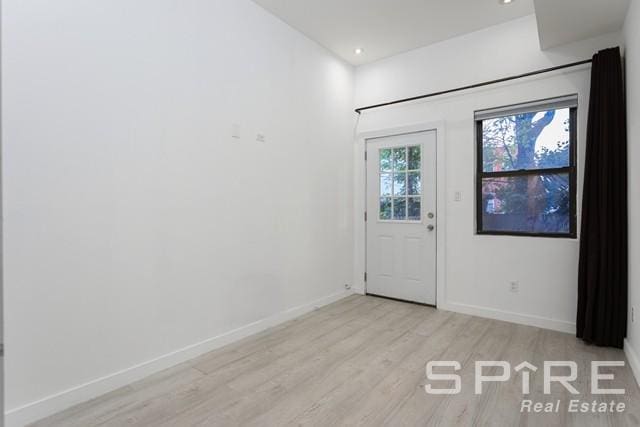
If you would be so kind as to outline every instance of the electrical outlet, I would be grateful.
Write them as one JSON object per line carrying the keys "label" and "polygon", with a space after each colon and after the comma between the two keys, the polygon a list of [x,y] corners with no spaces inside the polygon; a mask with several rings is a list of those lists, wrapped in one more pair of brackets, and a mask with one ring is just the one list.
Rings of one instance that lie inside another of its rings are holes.
{"label": "electrical outlet", "polygon": [[259,133],[256,137],[256,141],[261,142],[265,142],[266,140],[266,138],[264,134]]}
{"label": "electrical outlet", "polygon": [[519,282],[515,281],[511,281],[513,282],[510,282],[510,291],[514,293],[518,293],[519,291]]}
{"label": "electrical outlet", "polygon": [[462,193],[460,191],[456,191],[454,194],[454,201],[459,202],[462,200]]}
{"label": "electrical outlet", "polygon": [[344,286],[346,290],[350,290],[351,289],[351,285],[349,284],[344,284]]}

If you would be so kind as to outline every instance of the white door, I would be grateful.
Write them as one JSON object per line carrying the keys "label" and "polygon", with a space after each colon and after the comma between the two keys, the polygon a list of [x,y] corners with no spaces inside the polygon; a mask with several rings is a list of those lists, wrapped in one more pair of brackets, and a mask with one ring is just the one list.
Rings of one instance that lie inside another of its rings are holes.
{"label": "white door", "polygon": [[367,258],[366,291],[370,294],[435,305],[436,297],[436,131],[424,131],[367,140]]}

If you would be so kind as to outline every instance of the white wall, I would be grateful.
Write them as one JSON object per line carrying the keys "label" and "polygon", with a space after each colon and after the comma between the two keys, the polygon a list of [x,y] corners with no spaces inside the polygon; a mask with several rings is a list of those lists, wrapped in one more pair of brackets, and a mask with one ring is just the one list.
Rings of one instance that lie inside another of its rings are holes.
{"label": "white wall", "polygon": [[[440,307],[475,314],[568,331],[575,331],[579,240],[522,237],[476,236],[474,223],[475,207],[474,183],[475,159],[473,114],[475,110],[576,93],[579,97],[579,165],[581,183],[589,88],[589,67],[583,67],[564,73],[557,73],[430,100],[367,111],[359,118],[358,132],[367,132],[425,122],[443,122],[445,130],[446,174],[446,295],[439,295]],[[469,84],[590,58],[596,50],[619,44],[619,33],[548,51],[540,52],[535,17],[521,19],[429,46],[358,68],[356,72],[356,104],[361,106]],[[365,264],[356,248],[356,277]],[[520,281],[520,293],[509,292],[509,281]],[[361,172],[356,169],[356,194],[362,193]],[[363,241],[361,223],[355,227],[356,243]],[[453,202],[453,193],[462,191],[462,202]]]}
{"label": "white wall", "polygon": [[[216,340],[129,371],[122,371],[265,318],[270,322],[251,326],[250,331],[288,316],[282,312],[296,307],[309,308],[338,296],[352,277],[352,190],[349,183],[353,172],[353,69],[248,0],[141,0],[137,1],[7,0],[2,4],[3,96],[3,180],[5,219],[6,408],[15,423],[39,416],[219,344]],[[231,138],[233,123],[241,125],[241,139]],[[264,144],[256,141],[258,131],[267,136]]]}
{"label": "white wall", "polygon": [[640,113],[640,5],[638,1],[631,1],[624,29],[627,101],[628,139],[629,231],[629,307],[635,307],[635,323],[631,318],[631,310],[629,310],[628,329],[628,339],[624,346],[638,382],[640,383],[640,311],[640,267],[637,261],[640,257],[640,183]]}

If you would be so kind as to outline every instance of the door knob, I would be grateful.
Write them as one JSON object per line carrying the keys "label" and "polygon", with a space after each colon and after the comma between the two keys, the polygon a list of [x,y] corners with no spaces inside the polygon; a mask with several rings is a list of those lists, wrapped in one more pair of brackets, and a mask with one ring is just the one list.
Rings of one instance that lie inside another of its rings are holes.
{"label": "door knob", "polygon": [[434,226],[430,224],[430,225],[427,226],[428,231],[433,231],[435,227]]}

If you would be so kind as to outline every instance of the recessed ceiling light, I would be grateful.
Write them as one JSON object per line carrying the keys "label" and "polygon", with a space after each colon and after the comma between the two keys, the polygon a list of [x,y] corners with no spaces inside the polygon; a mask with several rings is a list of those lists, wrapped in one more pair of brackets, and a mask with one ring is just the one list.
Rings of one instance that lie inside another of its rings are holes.
{"label": "recessed ceiling light", "polygon": [[356,55],[360,55],[365,51],[361,48],[356,48],[354,51],[354,52]]}
{"label": "recessed ceiling light", "polygon": [[515,0],[499,0],[499,3],[504,5],[512,3]]}

